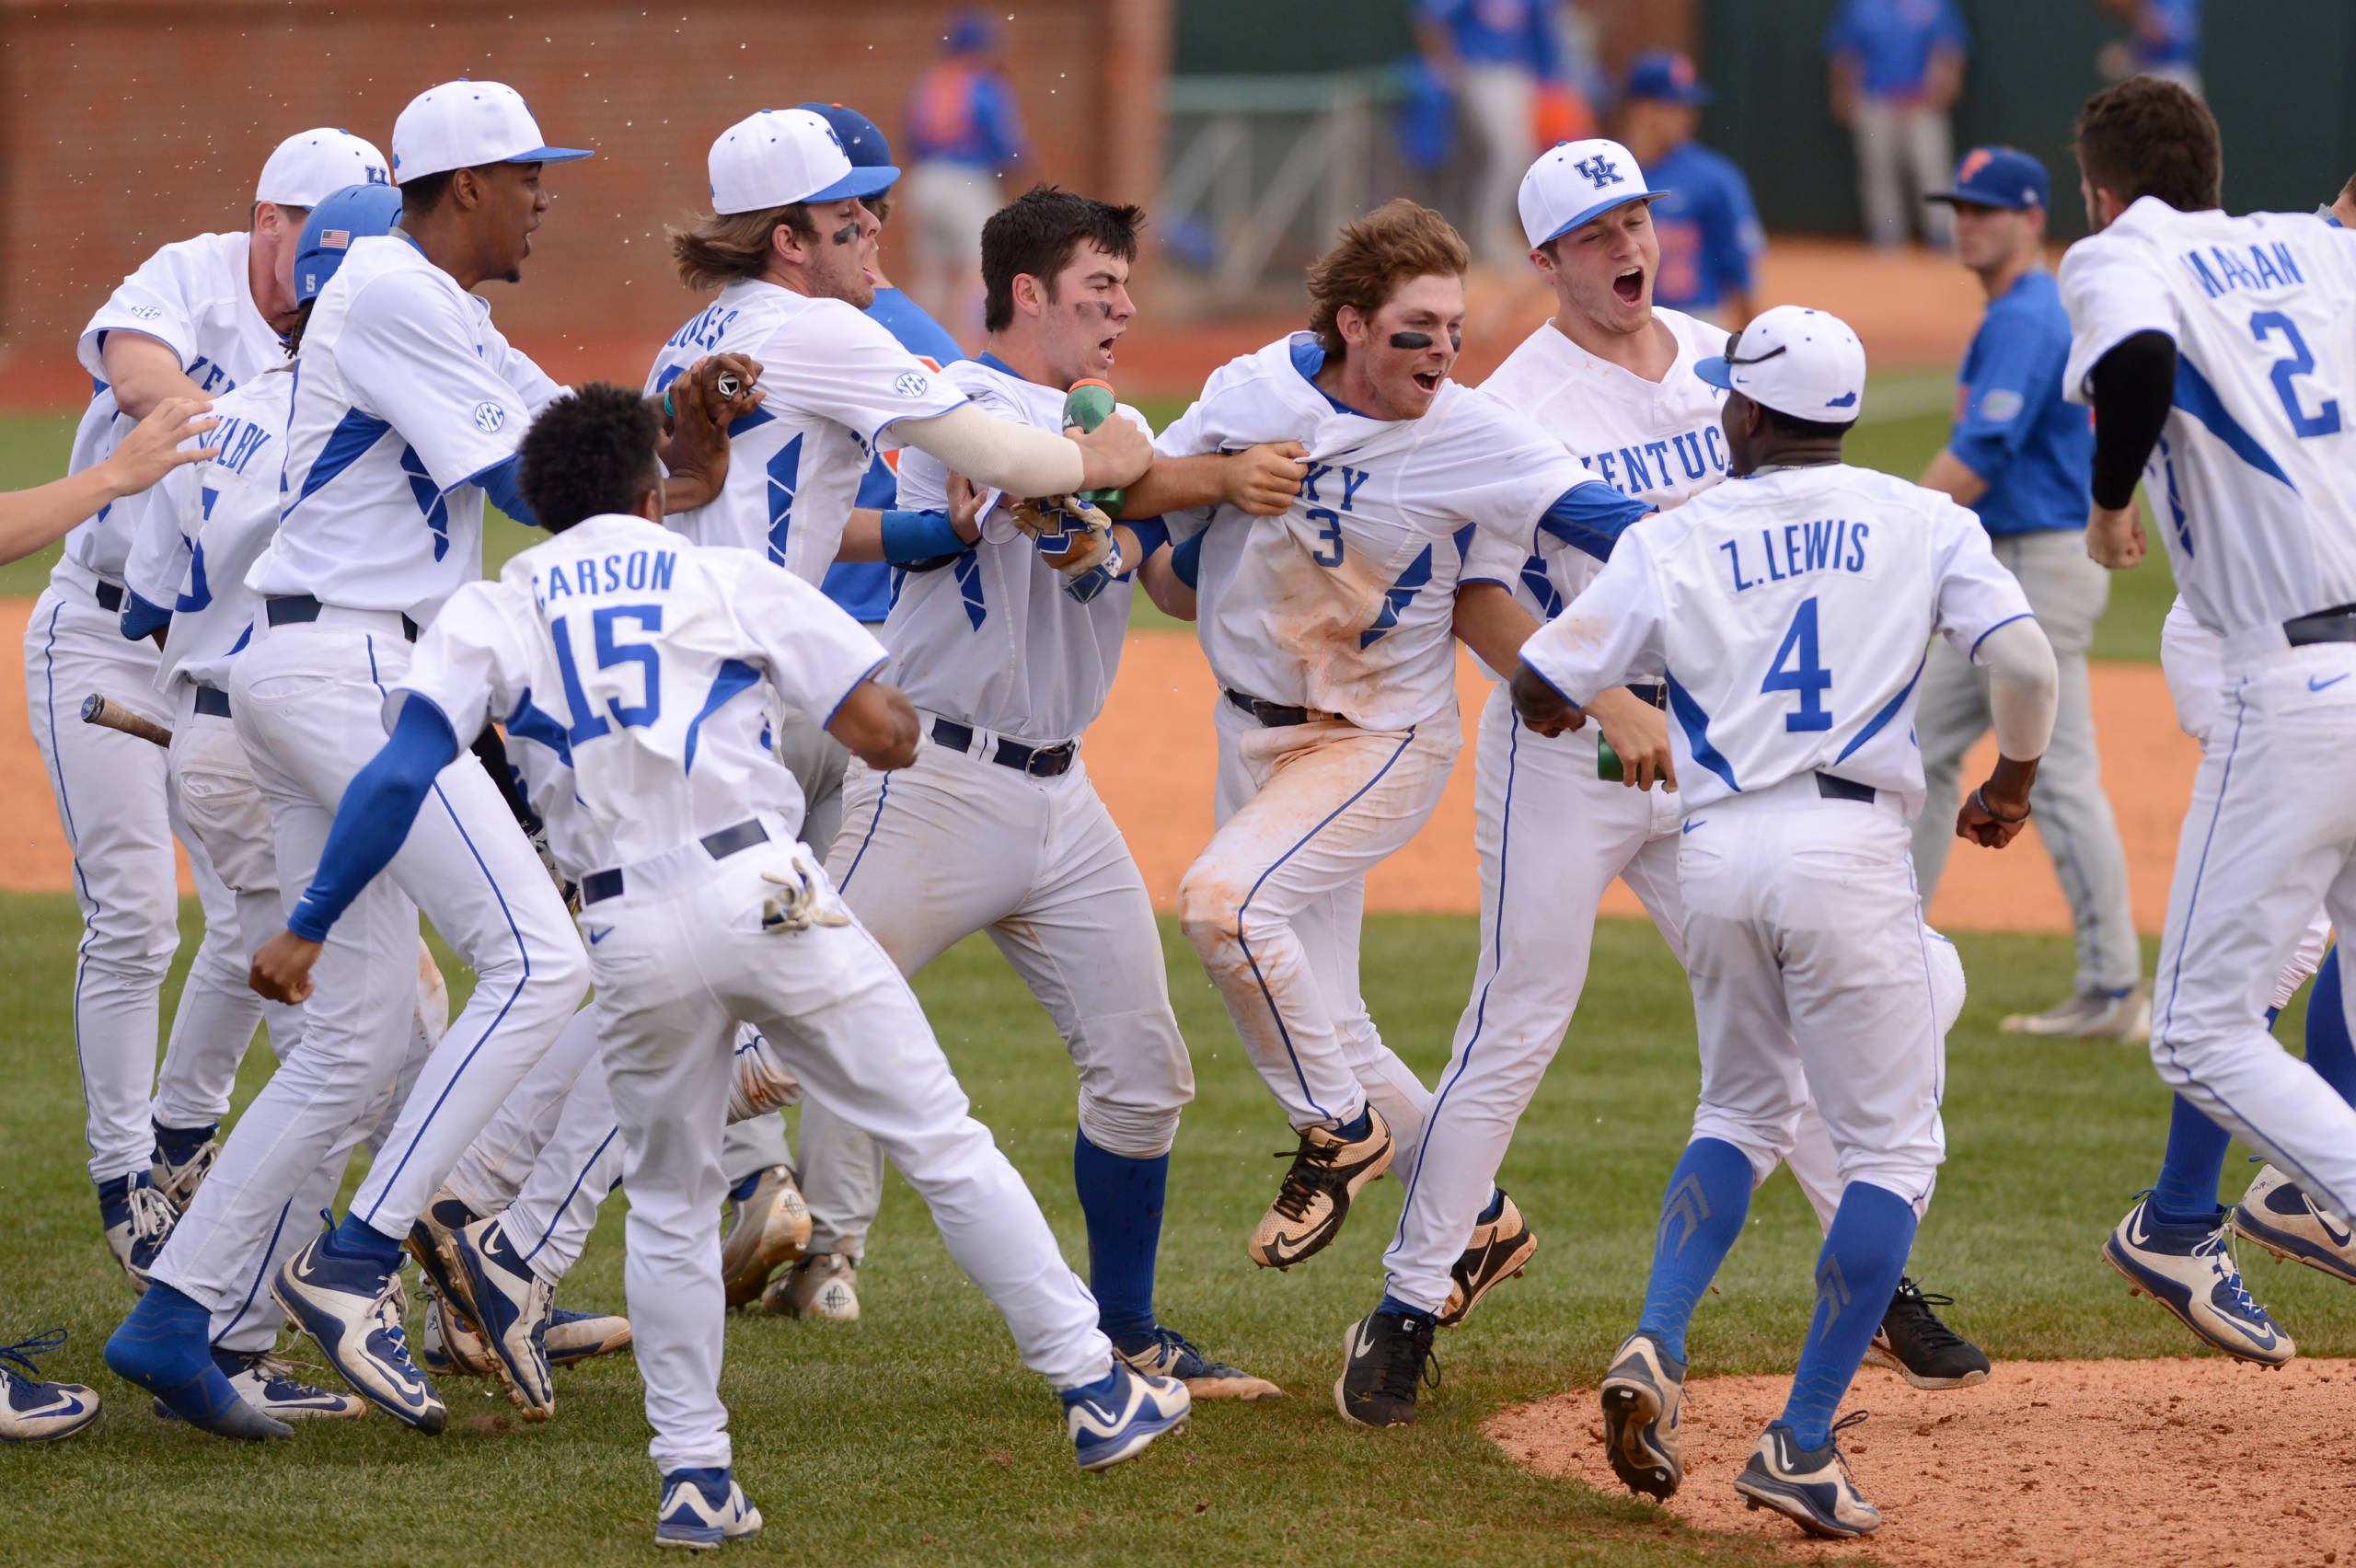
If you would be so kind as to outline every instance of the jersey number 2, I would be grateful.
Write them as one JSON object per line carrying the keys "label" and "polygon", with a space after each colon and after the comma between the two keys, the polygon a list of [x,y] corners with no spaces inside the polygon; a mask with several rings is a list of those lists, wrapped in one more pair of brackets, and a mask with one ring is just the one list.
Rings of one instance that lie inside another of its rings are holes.
{"label": "jersey number 2", "polygon": [[1819,646],[1818,601],[1813,595],[1801,603],[1760,689],[1762,694],[1790,691],[1799,694],[1798,708],[1784,716],[1786,732],[1819,732],[1831,730],[1833,719],[1822,698],[1832,683],[1831,674],[1819,663]]}
{"label": "jersey number 2", "polygon": [[[617,643],[614,627],[618,620],[630,620],[643,631],[661,631],[664,608],[659,605],[606,606],[592,613],[593,634],[600,670],[632,662],[641,666],[643,702],[628,706],[609,698],[606,706],[614,720],[628,728],[653,725],[660,718],[661,701],[659,652],[651,645]],[[566,617],[557,617],[549,625],[572,721],[566,737],[572,747],[606,734],[611,730],[605,717],[592,711],[575,663]]]}
{"label": "jersey number 2", "polygon": [[2339,401],[2326,398],[2312,417],[2303,410],[2294,378],[2314,373],[2316,362],[2294,321],[2284,312],[2266,310],[2253,313],[2249,323],[2254,338],[2262,344],[2279,331],[2291,350],[2288,355],[2276,361],[2270,373],[2272,382],[2296,436],[2303,438],[2336,433],[2343,427]]}

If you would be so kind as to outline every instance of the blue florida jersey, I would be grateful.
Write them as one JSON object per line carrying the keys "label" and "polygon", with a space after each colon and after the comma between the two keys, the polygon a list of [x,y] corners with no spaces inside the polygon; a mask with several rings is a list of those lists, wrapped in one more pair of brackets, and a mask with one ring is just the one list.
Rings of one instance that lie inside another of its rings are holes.
{"label": "blue florida jersey", "polygon": [[1729,294],[1749,294],[1754,287],[1754,267],[1766,244],[1748,183],[1738,166],[1722,155],[1688,139],[1645,170],[1651,187],[1666,192],[1653,201],[1650,211],[1661,256],[1653,294],[1656,305],[1687,312],[1710,313]]}
{"label": "blue florida jersey", "polygon": [[501,721],[533,807],[547,822],[552,856],[570,877],[644,860],[761,813],[788,837],[799,831],[803,797],[768,744],[777,703],[790,704],[825,723],[884,660],[881,644],[815,590],[748,551],[699,548],[640,517],[595,516],[511,559],[497,582],[469,584],[422,635],[395,698],[431,700],[460,738],[478,734],[487,721]]}
{"label": "blue florida jersey", "polygon": [[2182,213],[2145,196],[2103,231],[2075,243],[2063,259],[2060,291],[2073,330],[2064,385],[2073,399],[2090,400],[2086,376],[2109,350],[2138,332],[2161,331],[2175,341],[2178,357],[2173,405],[2144,474],[2177,586],[2197,621],[2226,639],[2229,662],[2243,633],[2279,649],[2283,620],[2356,602],[2356,236],[2304,214]]}
{"label": "blue florida jersey", "polygon": [[[878,287],[866,316],[882,325],[928,368],[936,372],[965,357],[953,336],[897,287]],[[894,568],[881,561],[837,561],[829,567],[821,584],[827,597],[864,624],[884,622],[892,603]],[[857,506],[879,510],[895,509],[897,490],[895,464],[900,453],[880,454],[873,459],[855,498]]]}
{"label": "blue florida jersey", "polygon": [[1958,369],[1955,418],[1947,448],[1988,486],[1972,507],[1993,536],[2085,528],[2090,502],[2093,432],[2088,414],[2063,397],[2062,372],[2069,352],[2071,329],[2053,276],[2038,270],[2021,276],[2003,296],[1992,301]]}
{"label": "blue florida jersey", "polygon": [[1584,703],[1648,667],[1666,670],[1680,807],[1689,816],[1732,793],[1762,790],[1805,772],[1820,771],[1901,796],[1909,817],[1920,812],[1924,788],[1912,716],[1927,642],[1935,632],[1969,656],[1994,628],[2032,613],[2018,582],[1996,559],[1978,519],[1944,495],[1877,472],[1836,464],[1791,468],[1725,483],[1623,534],[1602,571],[1565,612],[1525,642],[1521,658],[1572,701]]}

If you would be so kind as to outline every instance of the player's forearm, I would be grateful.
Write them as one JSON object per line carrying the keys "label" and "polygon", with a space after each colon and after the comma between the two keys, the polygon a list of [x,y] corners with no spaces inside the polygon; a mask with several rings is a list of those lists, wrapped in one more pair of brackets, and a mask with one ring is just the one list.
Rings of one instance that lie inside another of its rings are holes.
{"label": "player's forearm", "polygon": [[161,340],[134,332],[117,330],[107,333],[101,355],[109,385],[122,413],[143,420],[161,403],[170,398],[202,398],[203,392],[183,373],[178,353]]}
{"label": "player's forearm", "polygon": [[1947,493],[1961,505],[1971,506],[1987,490],[1988,482],[1948,448],[1942,448],[1931,461],[1921,482],[1923,487]]}
{"label": "player's forearm", "polygon": [[312,882],[288,919],[288,929],[307,941],[322,941],[338,917],[399,850],[437,774],[459,755],[459,744],[447,721],[433,704],[413,698],[405,703],[390,737],[344,790]]}
{"label": "player's forearm", "polygon": [[73,476],[26,490],[0,493],[0,562],[14,561],[48,546],[106,506],[133,492],[109,464],[99,464]]}
{"label": "player's forearm", "polygon": [[1058,434],[999,418],[968,403],[925,421],[900,421],[891,428],[904,444],[917,447],[984,489],[996,489],[1019,497],[1062,495],[1088,487],[1087,463],[1079,444]]}
{"label": "player's forearm", "polygon": [[1539,620],[1522,606],[1504,585],[1488,580],[1461,584],[1456,595],[1452,627],[1456,637],[1494,671],[1510,672],[1518,662],[1521,646],[1539,628]]}
{"label": "player's forearm", "polygon": [[1975,657],[1990,674],[1989,708],[2000,755],[2015,761],[2033,762],[2042,755],[2050,744],[2058,705],[2058,668],[2050,640],[2033,617],[2025,617],[1999,626],[1982,639]]}
{"label": "player's forearm", "polygon": [[1226,467],[1234,458],[1222,453],[1181,457],[1157,456],[1143,477],[1127,488],[1122,512],[1123,518],[1140,518],[1218,505],[1227,499]]}
{"label": "player's forearm", "polygon": [[919,741],[919,722],[913,706],[898,688],[870,679],[854,687],[825,726],[830,734],[870,767],[884,771],[906,767],[913,762]]}

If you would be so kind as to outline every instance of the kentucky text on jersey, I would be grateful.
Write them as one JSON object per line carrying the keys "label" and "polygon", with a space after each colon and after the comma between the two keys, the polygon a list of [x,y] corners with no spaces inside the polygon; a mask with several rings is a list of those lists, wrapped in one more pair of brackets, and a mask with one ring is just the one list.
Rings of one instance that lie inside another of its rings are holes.
{"label": "kentucky text on jersey", "polygon": [[1723,540],[1718,548],[1727,555],[1734,591],[1739,593],[1769,582],[1782,582],[1812,571],[1830,571],[1861,573],[1865,568],[1865,546],[1870,531],[1869,525],[1841,520],[1815,520],[1784,525],[1780,530],[1761,529],[1760,557],[1764,562],[1764,575],[1748,577],[1744,571],[1744,552],[1738,540]]}
{"label": "kentucky text on jersey", "polygon": [[1581,456],[1580,462],[1623,493],[1639,495],[1671,485],[1670,455],[1673,451],[1687,480],[1699,481],[1715,473],[1723,477],[1729,468],[1721,426],[1710,423],[1664,441],[1657,440]]}
{"label": "kentucky text on jersey", "polygon": [[2246,244],[2249,260],[2246,264],[2230,248],[2213,245],[2206,248],[2207,256],[2199,248],[2183,251],[2178,259],[2193,275],[2208,297],[2213,298],[2235,290],[2259,290],[2303,284],[2306,280],[2288,242],[2277,242]]}
{"label": "kentucky text on jersey", "polygon": [[532,575],[535,602],[544,607],[559,598],[617,592],[663,591],[671,588],[676,561],[676,551],[639,549],[626,556],[617,553],[568,563],[559,559],[549,571],[545,582],[537,571]]}

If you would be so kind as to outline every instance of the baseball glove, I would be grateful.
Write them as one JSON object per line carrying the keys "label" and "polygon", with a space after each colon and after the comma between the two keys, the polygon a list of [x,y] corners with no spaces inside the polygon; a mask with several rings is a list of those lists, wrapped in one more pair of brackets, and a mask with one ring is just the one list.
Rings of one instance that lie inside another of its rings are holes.
{"label": "baseball glove", "polygon": [[1067,578],[1066,592],[1082,604],[1093,599],[1114,579],[1117,551],[1110,520],[1101,509],[1076,497],[1066,495],[1017,501],[1007,509],[1012,523],[1033,537],[1048,564]]}

